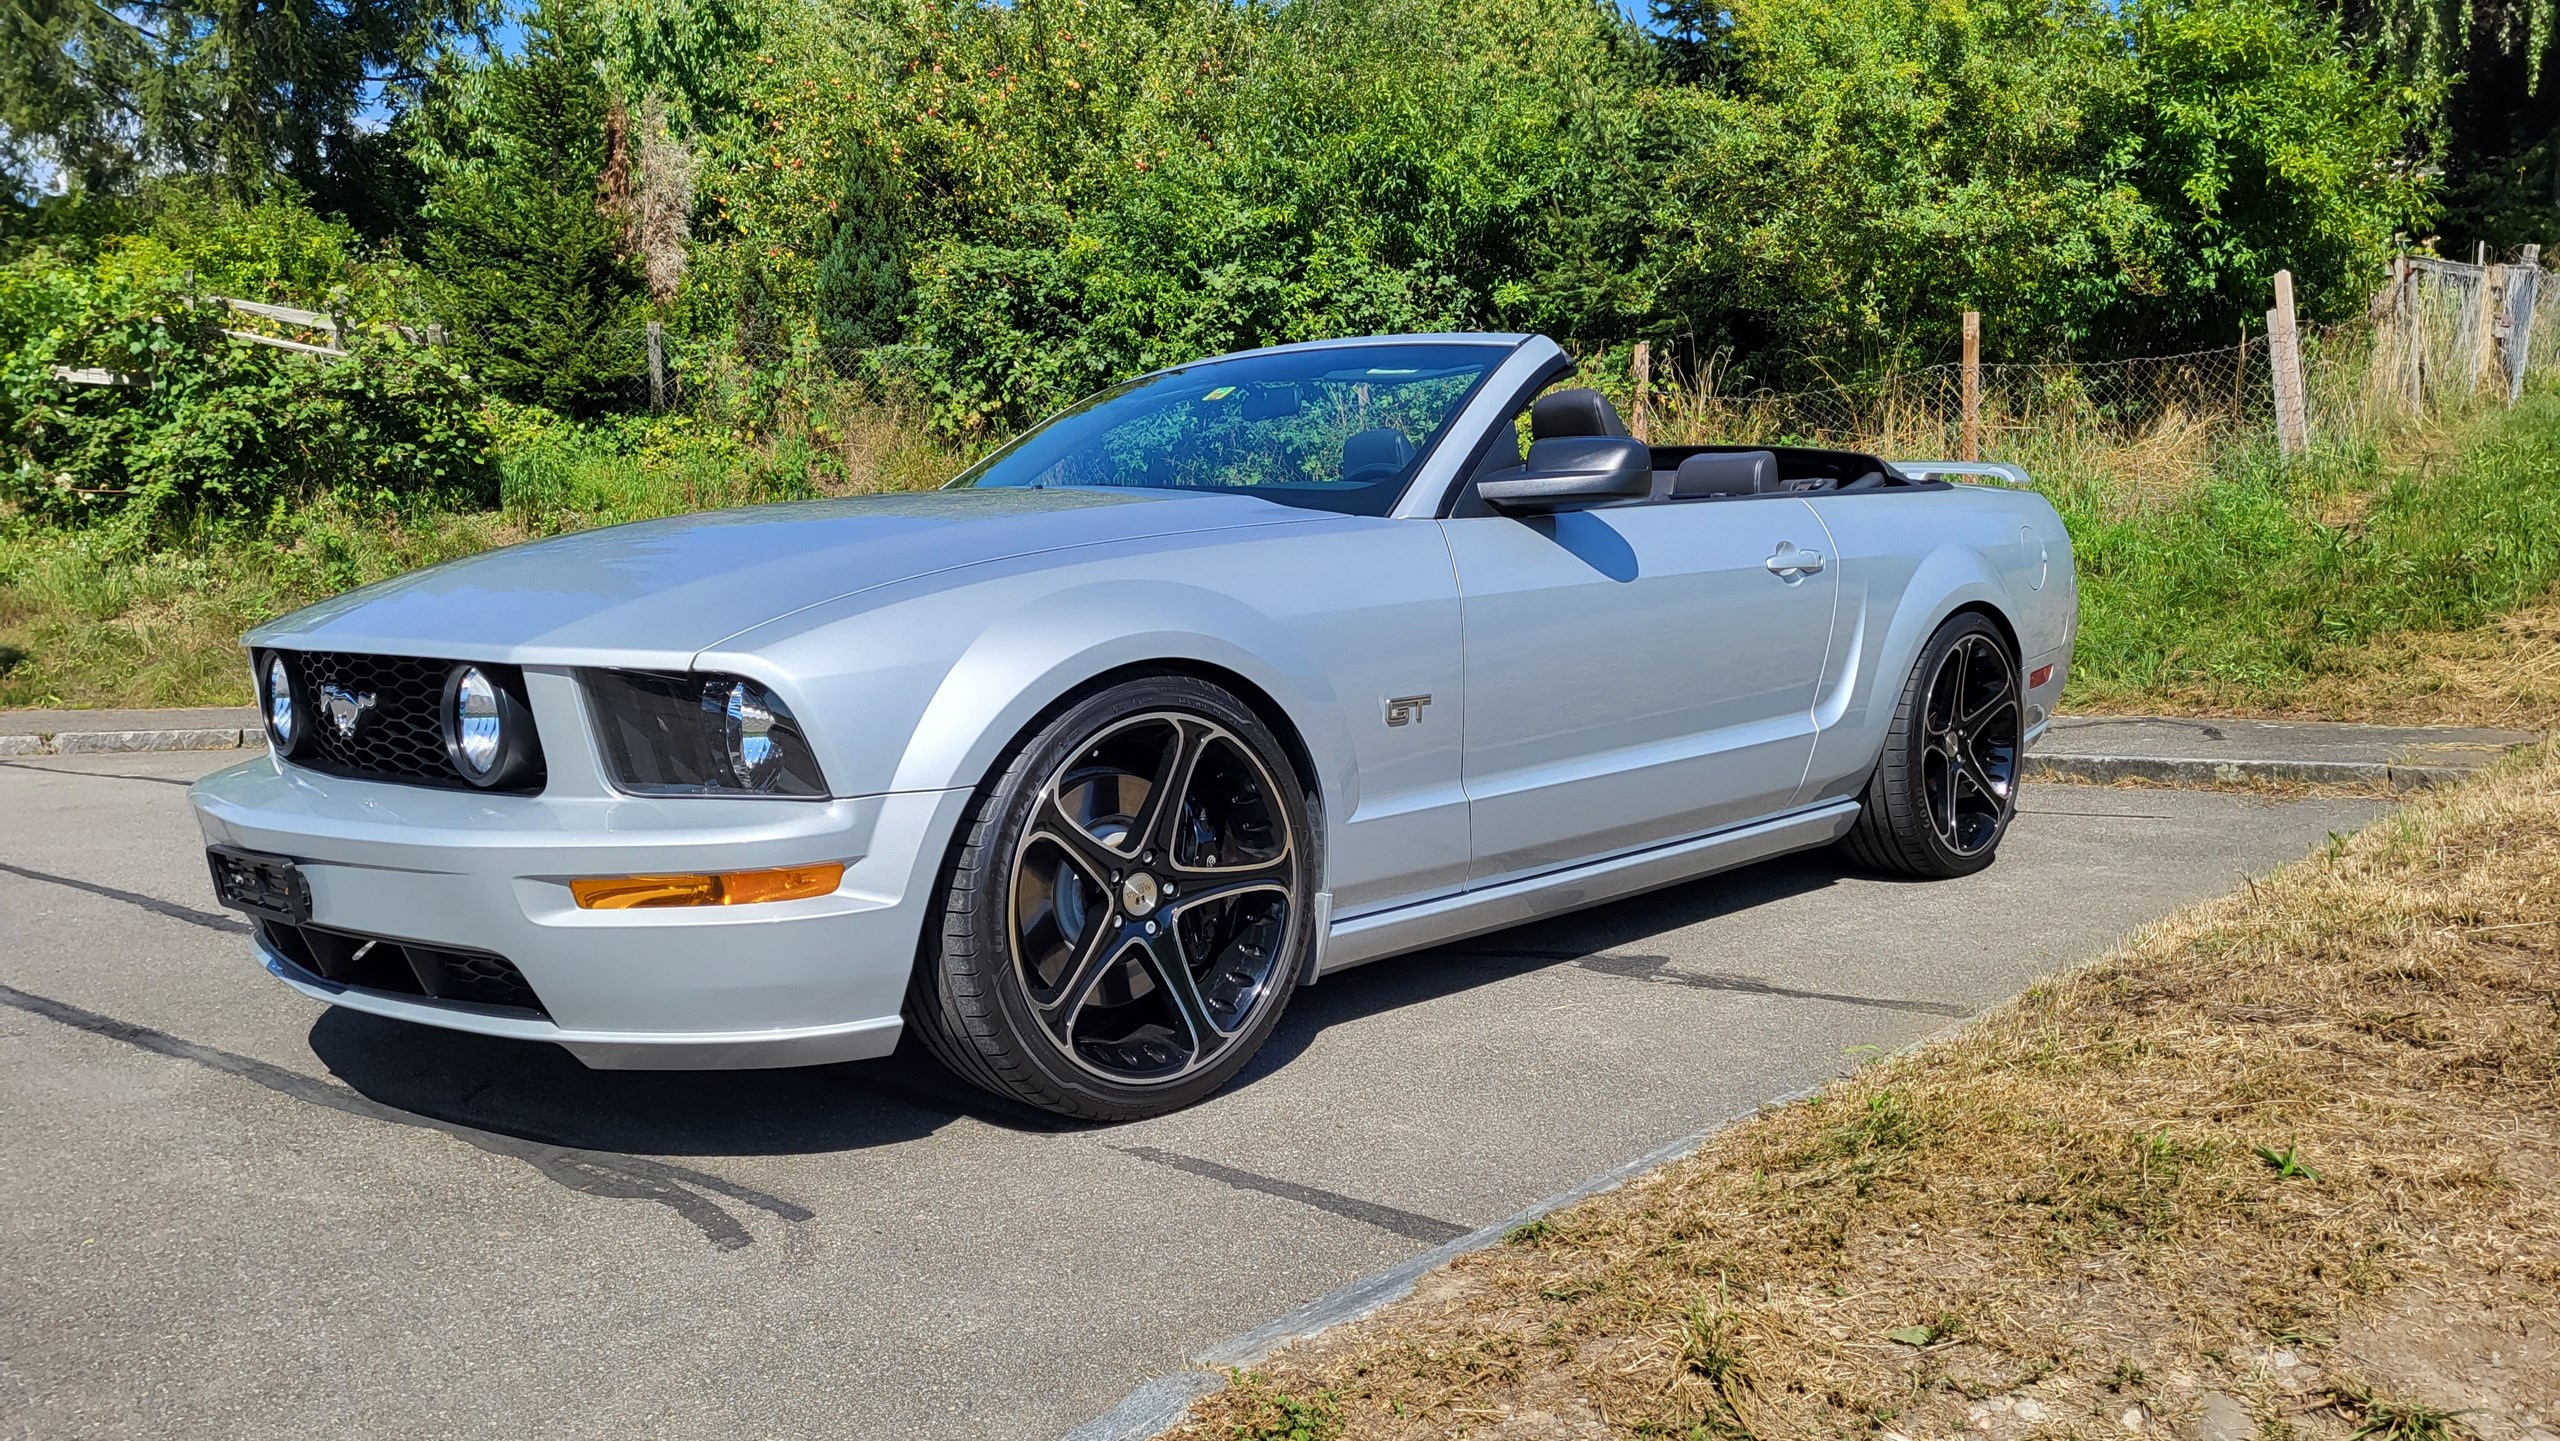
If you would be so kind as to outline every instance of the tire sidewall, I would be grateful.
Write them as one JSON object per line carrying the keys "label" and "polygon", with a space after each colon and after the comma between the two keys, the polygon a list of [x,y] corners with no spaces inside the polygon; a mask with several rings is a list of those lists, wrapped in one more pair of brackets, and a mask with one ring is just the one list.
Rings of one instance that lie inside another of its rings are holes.
{"label": "tire sidewall", "polygon": [[2018,676],[2018,662],[2000,629],[1977,612],[1965,612],[1943,624],[1924,647],[1913,671],[1912,689],[1905,701],[1908,713],[1897,718],[1895,742],[1906,748],[1904,773],[1906,794],[1900,798],[1910,814],[1923,818],[1916,837],[1928,850],[1938,873],[1951,876],[1975,873],[1992,864],[2016,813],[2024,767],[2022,753],[1989,842],[1973,854],[1961,853],[1944,842],[1929,818],[1925,768],[1920,752],[1925,747],[1929,698],[1942,662],[1964,637],[1978,635],[1988,640],[2004,659],[2010,673],[2010,699],[2015,712],[2021,753],[2025,742],[2023,695]]}
{"label": "tire sidewall", "polygon": [[[1304,781],[1273,733],[1252,711],[1222,689],[1192,677],[1165,675],[1122,682],[1073,704],[1033,735],[987,799],[996,820],[980,863],[984,872],[964,892],[945,884],[951,902],[946,924],[965,927],[973,942],[964,963],[976,967],[982,992],[991,996],[1018,1062],[1032,1071],[1043,1087],[1070,1099],[1079,1111],[1117,1119],[1159,1114],[1191,1105],[1222,1087],[1252,1060],[1277,1026],[1302,972],[1312,938],[1311,913],[1320,848],[1313,834]],[[1292,887],[1289,934],[1272,974],[1272,991],[1248,1026],[1213,1064],[1176,1082],[1155,1086],[1117,1085],[1084,1069],[1061,1053],[1040,1023],[1014,971],[1010,915],[1014,859],[1045,784],[1094,734],[1127,717],[1170,710],[1218,724],[1252,749],[1273,779],[1299,861]],[[961,960],[946,949],[945,965]]]}

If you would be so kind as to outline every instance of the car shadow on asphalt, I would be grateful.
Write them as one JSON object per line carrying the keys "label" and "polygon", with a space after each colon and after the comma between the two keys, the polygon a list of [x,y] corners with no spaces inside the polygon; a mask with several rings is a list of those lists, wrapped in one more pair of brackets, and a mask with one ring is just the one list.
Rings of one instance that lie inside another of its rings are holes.
{"label": "car shadow on asphalt", "polygon": [[1783,899],[1825,889],[1855,872],[1843,861],[1821,852],[1773,860],[1412,954],[1371,963],[1325,979],[1295,995],[1279,1029],[1233,1085],[1249,1086],[1285,1068],[1329,1026],[1450,996],[1522,975],[1640,946],[1661,935]]}
{"label": "car shadow on asphalt", "polygon": [[[557,1146],[645,1155],[774,1155],[853,1151],[920,1139],[964,1117],[1011,1131],[1033,1133],[1099,1129],[997,1099],[953,1077],[909,1041],[886,1059],[820,1067],[720,1072],[593,1071],[556,1046],[448,1031],[331,1007],[312,1025],[312,1052],[338,1080],[374,1101],[429,1118]],[[1655,936],[1835,884],[1847,873],[1839,859],[1817,854],[1772,861],[1343,973],[1297,993],[1274,1036],[1231,1086],[1257,1085],[1283,1069],[1329,1026],[1452,996],[1528,973],[1623,950]]]}

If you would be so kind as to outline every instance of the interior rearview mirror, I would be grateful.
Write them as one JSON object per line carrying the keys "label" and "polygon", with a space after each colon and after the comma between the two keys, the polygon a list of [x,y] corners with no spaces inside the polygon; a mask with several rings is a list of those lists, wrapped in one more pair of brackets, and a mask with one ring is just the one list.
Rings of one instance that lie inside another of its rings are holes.
{"label": "interior rearview mirror", "polygon": [[1241,418],[1248,421],[1290,417],[1301,413],[1301,399],[1299,389],[1292,381],[1258,385],[1248,389],[1242,399]]}
{"label": "interior rearview mirror", "polygon": [[1525,470],[1504,473],[1477,483],[1478,496],[1495,509],[1514,514],[1550,512],[1645,497],[1651,493],[1654,477],[1650,448],[1642,441],[1624,437],[1578,436],[1535,440],[1528,449]]}

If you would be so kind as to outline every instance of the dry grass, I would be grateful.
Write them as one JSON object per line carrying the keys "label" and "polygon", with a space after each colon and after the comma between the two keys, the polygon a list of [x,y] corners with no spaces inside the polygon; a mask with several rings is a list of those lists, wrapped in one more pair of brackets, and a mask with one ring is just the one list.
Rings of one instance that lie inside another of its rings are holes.
{"label": "dry grass", "polygon": [[1206,1400],[1180,1435],[1898,1437],[2184,1434],[2210,1391],[2238,1398],[2264,1437],[2524,1435],[2560,1405],[2560,1350],[2549,1337],[2560,1278],[2560,749],[2548,747],[2466,786],[2434,795],[2237,895],[2188,911],[1961,1032],[1721,1135],[1692,1159],[1566,1211],[1440,1273],[1384,1314],[1284,1352],[1252,1383]]}
{"label": "dry grass", "polygon": [[2560,597],[2548,599],[2475,630],[2390,634],[2328,657],[2326,666],[2289,690],[2194,681],[2116,697],[2074,698],[2076,712],[2214,715],[2333,720],[2385,724],[2448,724],[2544,730],[2560,729]]}

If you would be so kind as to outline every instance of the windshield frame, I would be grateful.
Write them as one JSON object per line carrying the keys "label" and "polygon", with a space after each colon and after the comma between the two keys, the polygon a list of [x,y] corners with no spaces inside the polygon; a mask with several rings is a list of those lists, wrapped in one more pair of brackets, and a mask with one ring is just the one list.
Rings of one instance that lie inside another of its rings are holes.
{"label": "windshield frame", "polygon": [[[1412,462],[1397,489],[1378,506],[1355,509],[1311,503],[1313,492],[1295,491],[1291,500],[1272,494],[1259,497],[1268,503],[1318,513],[1390,517],[1399,514],[1415,485],[1432,470],[1432,462],[1491,382],[1514,360],[1529,336],[1507,333],[1445,332],[1421,334],[1368,336],[1304,342],[1208,356],[1146,372],[1115,383],[1056,410],[1014,436],[943,484],[942,489],[975,489],[986,474],[1062,422],[1091,411],[1146,386],[1215,365],[1273,356],[1429,346],[1472,349],[1487,353],[1485,362],[1465,389],[1451,399],[1435,427],[1414,449]],[[1254,496],[1258,487],[1057,486],[1061,489],[1147,491],[1158,494]],[[988,489],[1044,489],[1048,486],[1000,485]]]}

